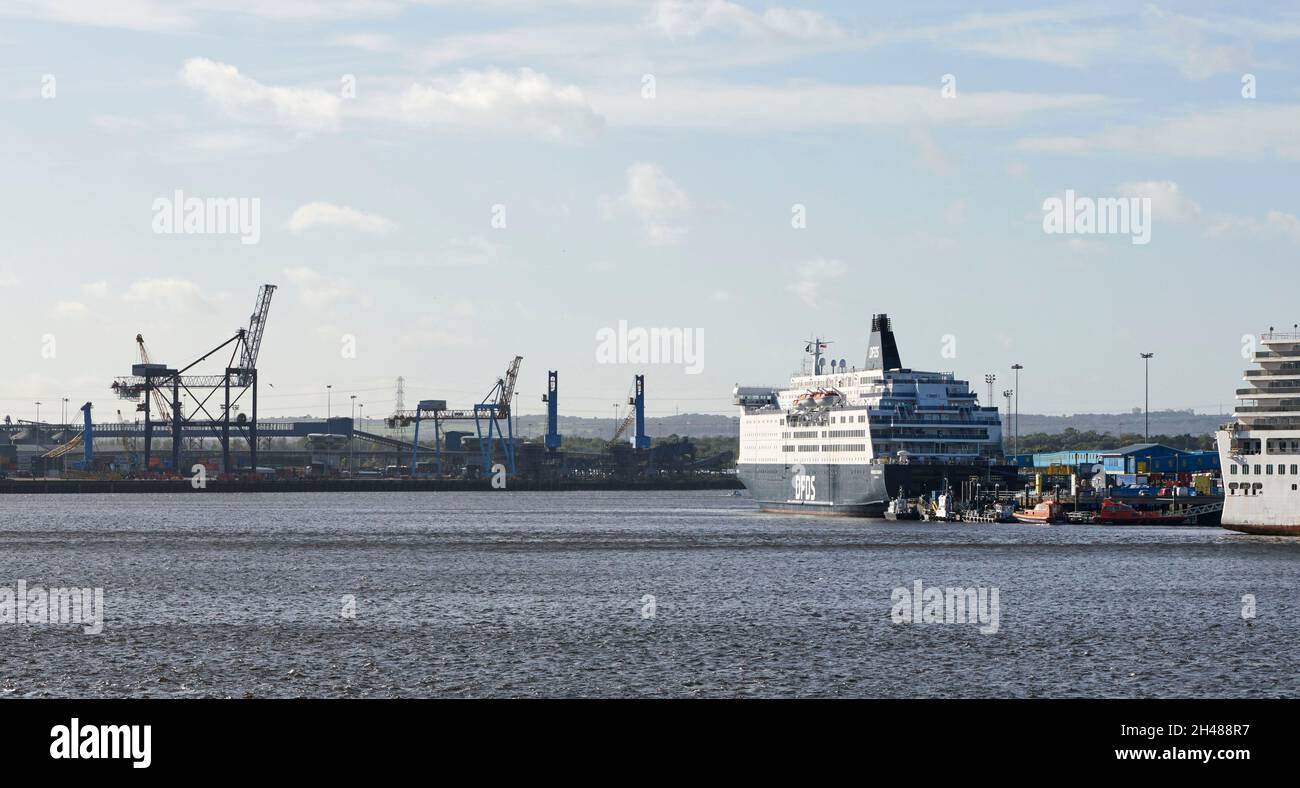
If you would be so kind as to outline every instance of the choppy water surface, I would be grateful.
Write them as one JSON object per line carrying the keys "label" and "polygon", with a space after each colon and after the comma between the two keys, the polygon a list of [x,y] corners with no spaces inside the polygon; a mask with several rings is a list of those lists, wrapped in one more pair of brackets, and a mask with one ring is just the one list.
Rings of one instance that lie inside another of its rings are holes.
{"label": "choppy water surface", "polygon": [[[105,632],[90,636],[73,626],[0,624],[0,696],[373,696],[960,696],[1299,696],[1300,539],[1241,536],[1214,528],[906,524],[759,514],[751,501],[714,492],[569,494],[495,493],[0,496],[0,585],[99,586],[105,590]],[[999,589],[1000,630],[985,636],[973,625],[893,624],[890,593],[919,579],[927,585]],[[1242,596],[1257,598],[1257,618],[1242,620]],[[347,595],[356,599],[355,618],[343,616]],[[654,595],[654,617],[645,617],[644,596]]]}

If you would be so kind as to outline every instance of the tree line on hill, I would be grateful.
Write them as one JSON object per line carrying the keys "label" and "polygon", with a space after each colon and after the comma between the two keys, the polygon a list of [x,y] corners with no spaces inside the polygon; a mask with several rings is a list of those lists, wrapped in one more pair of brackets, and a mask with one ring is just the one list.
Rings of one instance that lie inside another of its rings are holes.
{"label": "tree line on hill", "polygon": [[[1188,451],[1211,450],[1215,448],[1214,436],[1210,434],[1151,435],[1149,439],[1139,433],[1122,433],[1116,436],[1108,432],[1081,431],[1069,427],[1062,432],[1054,433],[1039,432],[1019,436],[1018,450],[1020,454],[1066,451],[1109,450],[1133,444],[1154,443]],[[1012,442],[1008,440],[1008,453]]]}

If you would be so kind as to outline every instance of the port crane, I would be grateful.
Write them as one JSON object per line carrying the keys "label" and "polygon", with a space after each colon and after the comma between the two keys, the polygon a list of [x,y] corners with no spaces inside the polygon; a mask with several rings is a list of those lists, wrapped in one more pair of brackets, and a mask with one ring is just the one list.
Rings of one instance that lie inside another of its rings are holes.
{"label": "port crane", "polygon": [[[142,411],[147,409],[152,405],[163,422],[171,421],[170,409],[162,390],[154,389],[152,400],[147,399],[137,405],[137,410]],[[142,334],[138,333],[135,338],[140,365],[148,365],[152,363]]]}
{"label": "port crane", "polygon": [[[235,334],[184,367],[174,368],[151,360],[133,365],[131,375],[114,380],[111,387],[119,398],[138,401],[144,398],[144,466],[147,471],[151,463],[154,422],[148,401],[170,389],[171,399],[168,412],[171,429],[172,471],[180,473],[184,424],[194,424],[208,428],[221,444],[223,473],[233,472],[229,446],[232,407],[247,395],[251,400],[251,417],[240,414],[234,427],[248,443],[252,468],[257,468],[257,404],[258,376],[256,366],[273,294],[278,286],[264,283],[259,289],[254,309],[246,328],[239,328]],[[231,352],[222,374],[186,374],[196,367],[227,347]],[[181,412],[180,395],[182,389],[193,399],[196,405],[188,417]],[[207,405],[219,391],[224,392],[224,401],[219,408],[220,416],[214,415]],[[141,338],[139,345],[142,352],[146,352]],[[236,390],[232,401],[232,389]]]}
{"label": "port crane", "polygon": [[[436,472],[441,473],[441,423],[448,421],[474,421],[483,471],[487,472],[492,466],[493,451],[492,446],[494,439],[500,447],[506,461],[507,472],[513,476],[516,472],[512,412],[511,408],[519,370],[523,357],[517,355],[511,361],[504,375],[498,379],[486,395],[469,409],[451,410],[447,409],[445,400],[421,400],[414,410],[398,411],[384,421],[391,429],[415,424],[415,436],[411,449],[411,474],[415,477],[419,447],[419,426],[421,421],[433,418],[435,431],[434,442]],[[485,441],[484,431],[486,427],[487,433]]]}
{"label": "port crane", "polygon": [[628,399],[629,410],[625,417],[617,426],[609,442],[610,447],[618,444],[631,425],[635,424],[635,430],[630,442],[634,449],[646,449],[650,447],[650,440],[645,431],[645,406],[644,375],[636,375],[633,383],[632,394]]}

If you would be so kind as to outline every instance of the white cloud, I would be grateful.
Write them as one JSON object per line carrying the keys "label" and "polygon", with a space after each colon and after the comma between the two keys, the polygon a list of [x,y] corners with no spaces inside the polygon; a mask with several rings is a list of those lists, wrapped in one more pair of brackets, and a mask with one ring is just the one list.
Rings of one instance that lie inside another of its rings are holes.
{"label": "white cloud", "polygon": [[395,44],[391,36],[385,33],[365,32],[340,34],[332,40],[339,45],[371,52],[385,52],[394,48]]}
{"label": "white cloud", "polygon": [[938,85],[927,87],[907,85],[853,85],[822,83],[796,83],[757,85],[692,82],[678,82],[671,91],[660,89],[654,101],[644,100],[637,91],[621,90],[593,95],[593,102],[608,118],[611,126],[659,128],[706,128],[739,131],[801,130],[828,127],[846,127],[910,129],[920,126],[1007,127],[1034,115],[1096,109],[1110,103],[1105,96],[1078,94],[1041,94],[1010,92],[964,92],[956,99],[942,100]]}
{"label": "white cloud", "polygon": [[1263,220],[1252,217],[1219,216],[1214,219],[1207,228],[1206,233],[1210,237],[1241,236],[1259,237],[1268,234],[1279,234],[1293,242],[1300,243],[1300,219],[1294,215],[1274,209],[1267,212]]}
{"label": "white cloud", "polygon": [[1267,212],[1263,219],[1254,217],[1204,213],[1198,203],[1192,200],[1172,181],[1145,181],[1121,184],[1116,188],[1121,197],[1151,197],[1152,213],[1157,221],[1173,224],[1192,224],[1203,229],[1206,236],[1213,237],[1238,236],[1260,237],[1271,234],[1278,235],[1300,243],[1300,218],[1288,213],[1274,209]]}
{"label": "white cloud", "polygon": [[685,192],[656,165],[642,162],[631,165],[626,172],[626,188],[623,194],[613,199],[603,197],[601,203],[602,212],[607,219],[622,209],[631,212],[640,222],[648,242],[655,246],[670,245],[679,241],[686,231],[678,222],[690,208],[690,201]]}
{"label": "white cloud", "polygon": [[0,287],[15,287],[19,284],[19,280],[15,275],[10,272],[4,271],[0,271]]}
{"label": "white cloud", "polygon": [[772,7],[760,13],[726,0],[659,0],[651,14],[650,24],[669,37],[693,37],[709,31],[715,31],[754,36],[782,36],[800,39],[833,39],[842,37],[845,33],[835,22],[819,12],[796,8]]}
{"label": "white cloud", "polygon": [[294,211],[287,225],[291,233],[298,235],[315,226],[339,227],[376,235],[386,234],[397,228],[396,223],[380,215],[358,211],[350,207],[321,202],[313,202],[301,206]]}
{"label": "white cloud", "polygon": [[1300,127],[1300,105],[1258,105],[1250,101],[1239,100],[1242,106],[1206,112],[1198,112],[1144,126],[1120,126],[1086,136],[1042,136],[1022,138],[1015,143],[1016,149],[1027,152],[1072,155],[1115,153],[1137,156],[1160,156],[1213,159],[1256,159],[1272,157],[1289,160],[1300,160],[1300,142],[1294,130]]}
{"label": "white cloud", "polygon": [[300,301],[307,306],[316,309],[325,309],[341,302],[350,302],[366,306],[370,306],[371,300],[366,294],[359,291],[351,281],[342,277],[327,275],[307,267],[296,267],[284,271],[286,277],[297,287]]}
{"label": "white cloud", "polygon": [[1121,184],[1117,188],[1118,195],[1125,197],[1150,198],[1153,217],[1156,221],[1180,224],[1188,223],[1200,219],[1201,211],[1200,206],[1180,191],[1176,183],[1169,181],[1144,181]]}
{"label": "white cloud", "polygon": [[86,305],[79,302],[67,301],[63,301],[56,304],[54,310],[56,315],[65,317],[83,315],[87,310]]}
{"label": "white cloud", "polygon": [[211,304],[194,282],[186,280],[156,278],[152,279],[139,280],[129,285],[123,297],[127,302],[147,304],[179,311],[208,310]]}
{"label": "white cloud", "polygon": [[386,102],[377,111],[383,115],[392,116],[418,126],[512,133],[521,132],[553,142],[568,142],[588,138],[600,132],[605,124],[604,118],[594,110],[578,87],[554,83],[546,75],[524,68],[513,74],[497,70],[464,72],[455,78],[441,78],[431,83],[412,85],[396,103]]}
{"label": "white cloud", "polygon": [[226,111],[242,119],[268,120],[302,130],[335,129],[339,121],[341,97],[321,90],[268,86],[241,74],[236,67],[204,58],[189,58],[183,65],[181,75],[185,84],[203,93]]}
{"label": "white cloud", "polygon": [[224,131],[207,131],[184,135],[178,138],[178,143],[183,149],[202,154],[222,154],[272,151],[277,143],[268,136],[233,130]]}
{"label": "white cloud", "polygon": [[460,267],[484,265],[495,261],[500,257],[502,246],[479,235],[466,238],[453,238],[441,243],[435,257],[435,264],[439,265]]}
{"label": "white cloud", "polygon": [[1275,210],[1270,210],[1265,218],[1267,226],[1286,235],[1294,241],[1300,242],[1300,219],[1294,215]]}
{"label": "white cloud", "polygon": [[806,304],[811,307],[817,307],[820,296],[820,286],[828,280],[840,277],[846,272],[847,268],[842,262],[836,259],[817,259],[801,263],[798,267],[798,280],[787,288],[793,292]]}
{"label": "white cloud", "polygon": [[1219,74],[1240,74],[1250,66],[1250,47],[1248,42],[1236,38],[1222,43],[1211,43],[1209,39],[1223,31],[1219,23],[1169,12],[1152,5],[1142,9],[1142,21],[1146,26],[1148,46],[1147,52],[1178,67],[1187,78],[1203,80]]}
{"label": "white cloud", "polygon": [[93,114],[90,119],[93,126],[102,131],[113,133],[121,133],[131,131],[139,131],[147,129],[149,124],[142,119],[108,114]]}
{"label": "white cloud", "polygon": [[405,0],[237,0],[8,0],[0,6],[0,15],[33,18],[69,24],[162,33],[183,32],[196,28],[210,17],[221,15],[242,16],[257,19],[302,21],[378,17],[395,14],[408,4]]}
{"label": "white cloud", "polygon": [[114,0],[107,2],[95,0],[17,0],[7,3],[1,13],[70,24],[154,32],[176,32],[191,29],[197,21],[194,15],[187,10],[178,8],[176,3],[163,0]]}
{"label": "white cloud", "polygon": [[82,291],[87,295],[96,298],[102,298],[106,296],[108,292],[108,283],[104,281],[97,281],[82,285]]}

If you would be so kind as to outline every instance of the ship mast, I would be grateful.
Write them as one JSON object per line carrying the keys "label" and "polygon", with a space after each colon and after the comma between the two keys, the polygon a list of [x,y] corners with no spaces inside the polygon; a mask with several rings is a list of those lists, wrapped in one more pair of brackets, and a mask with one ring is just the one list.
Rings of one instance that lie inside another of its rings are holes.
{"label": "ship mast", "polygon": [[805,353],[813,356],[814,362],[812,370],[813,375],[821,374],[821,367],[822,351],[834,342],[828,340],[824,341],[817,337],[807,341],[806,340]]}

